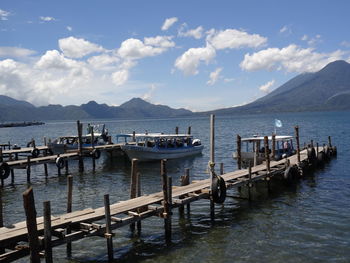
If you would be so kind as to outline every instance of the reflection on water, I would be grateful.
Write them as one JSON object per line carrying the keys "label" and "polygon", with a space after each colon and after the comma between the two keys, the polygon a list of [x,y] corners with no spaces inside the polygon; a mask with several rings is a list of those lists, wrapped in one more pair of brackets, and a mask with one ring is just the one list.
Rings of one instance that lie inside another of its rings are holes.
{"label": "reflection on water", "polygon": [[[272,181],[270,193],[265,182],[258,183],[253,191],[255,201],[250,203],[245,199],[228,198],[224,205],[216,205],[215,221],[211,220],[208,200],[201,200],[191,204],[191,212],[181,218],[175,208],[172,225],[173,229],[172,244],[166,247],[164,239],[163,220],[159,218],[150,218],[142,222],[142,232],[140,237],[131,235],[128,226],[115,230],[114,245],[116,262],[287,262],[348,262],[350,257],[349,247],[350,239],[350,180],[349,155],[350,141],[346,135],[350,128],[350,115],[347,111],[338,113],[294,113],[269,115],[230,117],[216,117],[216,162],[224,162],[224,170],[229,172],[237,168],[231,157],[235,147],[235,135],[239,134],[244,137],[254,134],[270,134],[274,129],[273,124],[275,118],[282,120],[283,127],[277,130],[279,134],[293,135],[293,127],[298,123],[302,142],[312,139],[322,144],[327,142],[327,136],[331,135],[334,143],[338,148],[338,157],[321,169],[293,186],[288,186],[280,181]],[[92,159],[85,159],[85,173],[79,173],[77,162],[72,160],[69,164],[69,173],[73,175],[73,210],[103,206],[103,195],[108,193],[112,202],[128,199],[130,180],[130,161],[126,158],[108,158],[108,155],[103,155],[97,162],[96,172],[92,172]],[[200,138],[205,148],[202,155],[184,159],[168,161],[168,174],[173,177],[173,184],[178,185],[185,168],[190,168],[191,180],[209,178],[206,169],[209,158],[209,119],[205,118],[187,119],[123,121],[109,120],[105,122],[111,134],[149,131],[171,133],[177,125],[183,132],[191,125],[194,136]],[[67,181],[65,173],[58,177],[56,165],[49,165],[49,177],[45,178],[43,166],[32,167],[32,179],[38,216],[42,215],[42,202],[50,199],[53,214],[65,213],[66,207]],[[54,138],[64,134],[76,134],[76,122],[51,122],[43,126],[20,128],[0,129],[0,143],[10,141],[24,146],[32,137],[38,142],[43,141],[44,136]],[[73,254],[71,259],[65,258],[65,245],[54,249],[55,262],[94,262],[107,260],[105,239],[94,237],[73,242]],[[25,170],[15,170],[15,186],[6,186],[1,192],[4,204],[4,223],[8,225],[24,220],[22,193],[27,187]],[[142,193],[147,194],[161,190],[160,163],[139,163]],[[244,196],[244,187],[241,194],[235,188],[228,193],[231,197]],[[94,120],[95,125],[103,122]],[[28,262],[27,258],[19,262]]]}

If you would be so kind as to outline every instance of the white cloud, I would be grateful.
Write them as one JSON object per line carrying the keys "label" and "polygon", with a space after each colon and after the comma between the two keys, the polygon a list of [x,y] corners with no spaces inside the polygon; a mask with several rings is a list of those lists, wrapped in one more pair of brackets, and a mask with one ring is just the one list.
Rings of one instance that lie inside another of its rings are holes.
{"label": "white cloud", "polygon": [[0,57],[12,57],[12,58],[16,57],[18,58],[23,57],[27,57],[36,53],[35,51],[23,48],[13,47],[0,47]]}
{"label": "white cloud", "polygon": [[287,26],[283,26],[280,30],[280,33],[283,33],[287,31],[288,30]]}
{"label": "white cloud", "polygon": [[301,39],[303,41],[307,41],[308,39],[308,37],[305,33]]}
{"label": "white cloud", "polygon": [[349,48],[350,46],[350,41],[343,41],[339,44],[342,46]]}
{"label": "white cloud", "polygon": [[95,52],[102,52],[105,50],[100,46],[85,40],[81,38],[76,38],[71,36],[71,37],[59,39],[59,47],[65,56],[67,56],[73,58],[80,58]]}
{"label": "white cloud", "polygon": [[166,48],[162,47],[154,47],[149,45],[145,45],[142,41],[138,39],[131,38],[122,42],[121,46],[118,51],[118,53],[121,58],[128,59],[139,59],[150,56],[154,56],[160,54],[166,50]]}
{"label": "white cloud", "polygon": [[289,26],[286,25],[282,27],[279,31],[280,33],[286,35],[290,35],[292,34],[292,30],[291,30],[290,26]]}
{"label": "white cloud", "polygon": [[53,17],[45,16],[40,16],[40,20],[47,22],[53,21],[57,20]]}
{"label": "white cloud", "polygon": [[0,9],[0,20],[4,20],[2,21],[8,20],[8,16],[10,15],[10,12]]}
{"label": "white cloud", "polygon": [[234,78],[226,78],[225,77],[224,82],[227,83],[231,82],[235,80]]}
{"label": "white cloud", "polygon": [[329,53],[319,53],[315,52],[313,48],[301,48],[294,44],[292,44],[282,49],[276,48],[270,48],[251,54],[245,54],[244,59],[240,64],[240,67],[245,70],[251,71],[260,70],[284,70],[288,72],[314,72],[319,70],[327,64],[333,61],[337,60],[342,59],[346,52],[339,50]]}
{"label": "white cloud", "polygon": [[125,69],[123,69],[118,71],[117,71],[112,74],[112,79],[113,83],[117,86],[120,86],[126,83],[129,77],[129,71]]}
{"label": "white cloud", "polygon": [[71,26],[67,26],[66,29],[71,32],[73,29]]}
{"label": "white cloud", "polygon": [[155,37],[145,37],[144,40],[144,44],[147,45],[158,47],[166,48],[170,48],[175,46],[175,42],[171,41],[173,37],[171,36],[157,36]]}
{"label": "white cloud", "polygon": [[80,67],[81,63],[71,59],[65,58],[59,51],[55,50],[49,50],[43,55],[35,65],[37,68],[42,69],[57,69],[66,70],[74,68]]}
{"label": "white cloud", "polygon": [[270,88],[275,84],[275,80],[272,80],[264,84],[259,87],[259,90],[267,94],[271,92]]}
{"label": "white cloud", "polygon": [[178,33],[178,36],[183,37],[192,37],[196,39],[198,39],[202,38],[203,33],[203,29],[204,30],[202,26],[198,26],[197,28],[193,29],[185,30],[187,29],[187,25],[185,22],[181,27]]}
{"label": "white cloud", "polygon": [[169,18],[165,20],[161,28],[162,31],[165,31],[169,29],[172,25],[178,21],[178,18],[176,17],[171,17],[173,18]]}
{"label": "white cloud", "polygon": [[112,55],[106,54],[102,54],[100,55],[91,57],[87,60],[89,64],[93,67],[97,69],[107,69],[111,67],[114,64],[118,63],[121,60],[117,57]]}
{"label": "white cloud", "polygon": [[257,34],[248,34],[247,32],[241,31],[234,29],[227,29],[223,31],[216,31],[213,29],[208,32],[207,41],[211,43],[216,49],[222,49],[231,48],[229,49],[248,47],[255,48],[259,47],[263,45],[267,42],[267,38],[261,36]]}
{"label": "white cloud", "polygon": [[214,58],[216,54],[215,49],[210,45],[208,43],[206,47],[196,48],[191,48],[189,49],[179,57],[176,59],[175,63],[175,67],[180,70],[184,72],[185,75],[194,75],[198,73],[197,69],[201,61],[208,63]]}
{"label": "white cloud", "polygon": [[222,70],[222,68],[217,68],[215,71],[211,72],[209,77],[211,78],[207,81],[207,85],[214,85],[216,83],[220,76],[220,74]]}

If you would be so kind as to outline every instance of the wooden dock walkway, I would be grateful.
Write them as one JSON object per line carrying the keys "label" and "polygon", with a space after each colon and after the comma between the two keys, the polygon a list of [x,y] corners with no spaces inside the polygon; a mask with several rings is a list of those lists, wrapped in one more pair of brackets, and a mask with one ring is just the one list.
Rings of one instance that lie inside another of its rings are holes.
{"label": "wooden dock walkway", "polygon": [[[50,247],[53,247],[91,236],[99,236],[104,237],[108,240],[112,238],[112,230],[129,224],[133,224],[151,216],[160,216],[170,225],[171,230],[171,209],[185,205],[197,200],[205,198],[210,199],[211,195],[211,179],[200,180],[183,186],[172,186],[171,177],[167,177],[166,172],[163,166],[163,191],[147,195],[140,196],[135,198],[109,205],[109,197],[105,195],[105,207],[94,209],[89,208],[79,211],[73,212],[58,216],[49,216],[51,225],[49,231],[52,235],[52,241],[50,236]],[[300,151],[300,163],[297,154],[279,161],[271,161],[268,166],[266,163],[250,168],[227,173],[221,175],[225,182],[227,188],[243,186],[250,187],[254,181],[258,181],[263,180],[267,181],[276,176],[284,176],[287,167],[308,163],[308,155],[307,150]],[[2,253],[0,256],[0,262],[9,262],[28,255],[34,253],[31,249],[31,236],[33,236],[33,229],[30,229],[25,221],[17,223],[10,227],[4,227],[0,228],[0,249]],[[47,231],[44,223],[46,219],[43,217],[36,218],[36,224],[35,234],[38,241],[38,245],[37,252],[46,250],[47,238],[45,238]],[[29,189],[25,195],[33,195],[32,189]],[[108,250],[110,257],[114,257],[110,250],[114,250],[109,246]],[[169,235],[169,229],[166,229],[166,236]],[[107,223],[100,223],[102,219]],[[137,172],[133,171],[132,177]],[[46,255],[48,252],[41,252]],[[30,207],[35,210],[36,207]]]}

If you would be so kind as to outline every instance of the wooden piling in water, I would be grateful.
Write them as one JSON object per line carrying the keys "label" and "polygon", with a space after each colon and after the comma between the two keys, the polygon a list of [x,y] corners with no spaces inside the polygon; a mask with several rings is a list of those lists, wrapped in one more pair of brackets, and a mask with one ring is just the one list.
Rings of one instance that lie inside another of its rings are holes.
{"label": "wooden piling in water", "polygon": [[[185,169],[185,174],[181,176],[180,180],[181,182],[181,186],[189,185],[190,181],[190,179],[189,175],[190,169],[188,168]],[[179,212],[180,216],[183,216],[184,212],[184,205],[180,205],[179,208]],[[190,210],[190,204],[187,204],[187,211],[189,214]],[[182,199],[185,197],[181,196],[178,198]]]}
{"label": "wooden piling in water", "polygon": [[[131,169],[131,173],[130,190],[130,199],[136,198],[137,196],[137,180],[138,168],[137,163],[138,165],[138,161],[135,157],[133,160],[132,158]],[[131,223],[130,225],[130,229],[133,233],[135,230],[135,223]]]}
{"label": "wooden piling in water", "polygon": [[248,172],[248,179],[249,177],[248,184],[248,200],[251,201],[251,189],[253,185],[252,182],[252,173],[251,164],[249,161]]}
{"label": "wooden piling in water", "polygon": [[294,127],[295,131],[296,144],[297,148],[297,159],[299,165],[301,161],[300,158],[300,149],[299,134],[299,127],[297,126]]}
{"label": "wooden piling in water", "polygon": [[191,126],[188,126],[187,134],[190,135],[191,135]]}
{"label": "wooden piling in water", "polygon": [[29,156],[27,156],[27,165],[26,169],[27,177],[27,183],[30,183],[31,169],[31,163],[30,161],[31,157]]}
{"label": "wooden piling in water", "polygon": [[[72,175],[69,175],[67,178],[67,213],[71,213],[72,211],[72,206],[73,188],[73,179]],[[72,251],[72,244],[71,242],[67,242],[66,247],[66,251],[67,257],[71,257]],[[69,226],[67,226],[66,230],[66,234],[70,234],[71,232],[71,230]]]}
{"label": "wooden piling in water", "polygon": [[268,137],[266,136],[264,136],[264,141],[265,155],[266,167],[268,174],[270,171],[270,165],[269,150]]}
{"label": "wooden piling in water", "polygon": [[0,228],[4,226],[3,221],[3,206],[2,195],[2,191],[0,191]]}
{"label": "wooden piling in water", "polygon": [[3,162],[3,155],[2,151],[3,151],[1,146],[0,148],[0,162]]}
{"label": "wooden piling in water", "polygon": [[30,253],[30,262],[33,263],[40,263],[40,255],[39,257],[40,248],[38,236],[37,225],[36,214],[34,196],[32,187],[28,188],[23,194],[24,210],[25,210],[26,218],[26,222],[28,233],[28,237]]}
{"label": "wooden piling in water", "polygon": [[171,193],[172,182],[170,177],[167,176],[167,171],[166,166],[167,160],[163,159],[165,160],[161,160],[161,176],[162,180],[163,200],[164,211],[163,214],[164,221],[165,235],[166,242],[168,245],[171,241],[171,195],[170,197],[169,192]]}
{"label": "wooden piling in water", "polygon": [[78,137],[78,148],[79,156],[78,160],[79,166],[79,172],[83,172],[84,170],[84,166],[82,154],[82,125],[78,119],[77,123]]}
{"label": "wooden piling in water", "polygon": [[108,193],[105,196],[104,194],[104,199],[105,215],[106,229],[105,233],[105,237],[107,241],[108,260],[111,261],[112,261],[114,257],[113,254],[113,242],[112,237],[113,237],[111,225],[110,203]]}
{"label": "wooden piling in water", "polygon": [[[214,169],[215,163],[215,115],[211,114],[210,117],[210,158],[209,167],[210,169]],[[211,196],[210,198],[210,211],[211,219],[213,220],[215,216],[215,204]],[[211,170],[210,172],[210,177],[212,183],[213,178]]]}
{"label": "wooden piling in water", "polygon": [[272,160],[276,159],[275,158],[276,146],[276,135],[274,132],[272,135],[272,153],[271,151]]}
{"label": "wooden piling in water", "polygon": [[179,127],[177,125],[175,128],[175,134],[179,134]]}
{"label": "wooden piling in water", "polygon": [[331,136],[328,136],[328,146],[331,147],[332,147]]}
{"label": "wooden piling in water", "polygon": [[45,259],[46,263],[51,263],[53,262],[52,253],[52,246],[51,242],[52,236],[51,231],[52,233],[51,224],[51,210],[50,201],[46,201],[43,203],[43,207],[44,227],[44,243],[45,255]]}
{"label": "wooden piling in water", "polygon": [[[91,146],[93,150],[95,148],[94,143],[94,132],[92,128],[91,131]],[[93,172],[95,172],[96,168],[96,160],[94,156],[94,154],[92,154],[92,158]]]}
{"label": "wooden piling in water", "polygon": [[242,168],[241,163],[242,165],[241,149],[241,139],[240,135],[237,134],[237,141],[236,139],[237,147],[237,169],[241,170],[240,169]]}

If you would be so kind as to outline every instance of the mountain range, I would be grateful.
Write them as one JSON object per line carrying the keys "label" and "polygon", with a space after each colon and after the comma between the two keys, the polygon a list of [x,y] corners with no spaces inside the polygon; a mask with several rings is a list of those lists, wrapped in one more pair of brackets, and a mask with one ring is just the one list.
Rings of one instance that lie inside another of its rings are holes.
{"label": "mountain range", "polygon": [[207,115],[213,113],[217,115],[226,115],[248,113],[268,113],[275,112],[308,111],[343,110],[350,110],[350,64],[344,61],[336,61],[330,63],[318,72],[301,74],[293,78],[267,95],[253,102],[243,106],[214,110],[205,112],[195,113],[185,109],[174,109],[164,105],[155,105],[139,98],[134,98],[127,102],[119,106],[109,106],[106,104],[99,104],[93,101],[77,106],[71,105],[67,106],[55,105],[36,107],[28,102],[17,100],[0,94],[0,122],[9,121],[55,120],[99,119],[108,118],[126,119],[147,118],[158,118],[181,117],[197,115]]}

